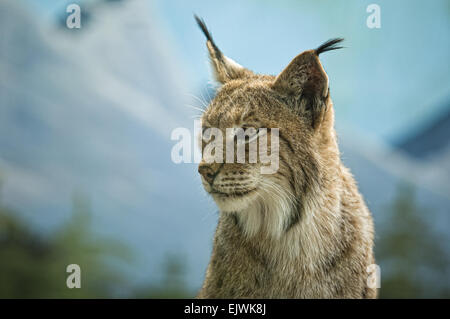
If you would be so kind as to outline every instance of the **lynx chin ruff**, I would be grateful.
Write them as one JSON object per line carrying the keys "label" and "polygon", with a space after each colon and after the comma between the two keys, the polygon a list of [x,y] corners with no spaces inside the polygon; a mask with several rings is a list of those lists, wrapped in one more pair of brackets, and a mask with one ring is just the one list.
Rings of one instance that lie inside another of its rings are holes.
{"label": "lynx chin ruff", "polygon": [[316,49],[302,52],[277,76],[256,74],[223,55],[214,42],[203,21],[196,17],[197,22],[207,39],[206,43],[215,77],[221,86],[202,116],[202,128],[214,127],[223,130],[233,127],[279,128],[279,168],[275,174],[260,174],[261,163],[200,163],[199,170],[204,188],[213,198],[221,211],[215,235],[212,254],[198,298],[376,298],[377,290],[368,286],[367,266],[374,264],[373,245],[374,230],[371,216],[350,172],[341,162],[334,127],[334,111],[329,91],[328,78],[319,60],[319,54],[336,49],[343,39],[332,39]]}

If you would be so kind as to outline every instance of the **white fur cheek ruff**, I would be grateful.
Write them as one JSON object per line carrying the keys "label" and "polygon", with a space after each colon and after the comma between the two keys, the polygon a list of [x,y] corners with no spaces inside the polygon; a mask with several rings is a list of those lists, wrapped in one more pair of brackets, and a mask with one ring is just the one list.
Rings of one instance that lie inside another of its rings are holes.
{"label": "white fur cheek ruff", "polygon": [[229,198],[218,195],[213,194],[213,198],[217,205],[219,209],[222,213],[240,212],[247,209],[254,203],[258,196],[256,192],[240,197],[233,197]]}
{"label": "white fur cheek ruff", "polygon": [[295,197],[287,188],[268,179],[260,180],[258,189],[247,196],[241,198],[231,199],[216,199],[217,204],[222,213],[236,212],[240,224],[246,236],[249,237],[255,236],[258,232],[262,231],[266,232],[269,236],[278,240],[286,229],[291,215],[295,206]]}

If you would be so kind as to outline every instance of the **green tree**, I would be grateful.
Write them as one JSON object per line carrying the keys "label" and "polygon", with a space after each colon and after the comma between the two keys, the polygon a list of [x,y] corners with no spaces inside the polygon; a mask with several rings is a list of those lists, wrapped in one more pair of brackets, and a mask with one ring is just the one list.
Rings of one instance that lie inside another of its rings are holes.
{"label": "green tree", "polygon": [[[44,237],[30,230],[23,221],[19,219],[17,212],[5,207],[0,202],[0,298],[98,298],[111,297],[113,288],[119,286],[123,279],[121,275],[105,262],[105,256],[126,259],[130,257],[127,249],[122,245],[109,239],[96,238],[92,235],[90,217],[91,215],[88,202],[79,197],[74,199],[72,219],[51,236]],[[70,264],[78,264],[81,268],[81,288],[69,289],[66,284],[67,273],[65,268]]]}
{"label": "green tree", "polygon": [[193,298],[196,294],[187,287],[185,279],[186,273],[186,268],[184,259],[181,255],[171,254],[167,254],[165,259],[161,267],[163,275],[161,279],[158,283],[144,286],[137,289],[132,293],[131,297],[138,298],[154,298],[158,299],[165,298]]}
{"label": "green tree", "polygon": [[[112,259],[129,262],[132,257],[128,248],[119,242],[108,238],[103,238],[94,235],[91,219],[92,215],[89,203],[85,196],[78,194],[74,195],[71,219],[50,235],[43,236],[31,230],[17,212],[3,205],[1,199],[2,177],[0,173],[0,298],[102,298],[115,297],[119,291],[121,297],[150,298],[184,298],[193,297],[194,293],[186,288],[185,276],[186,270],[184,260],[180,255],[168,254],[161,268],[162,278],[158,283],[141,285],[137,287],[128,285],[124,276],[106,261]],[[66,279],[70,274],[65,271],[69,264],[78,264],[81,269],[81,288],[75,288],[69,289],[66,284]]]}
{"label": "green tree", "polygon": [[392,204],[388,209],[389,222],[383,228],[378,238],[376,249],[376,257],[382,264],[380,298],[450,298],[449,281],[449,257],[444,245],[445,241],[444,237],[431,227],[429,220],[436,218],[432,207],[420,207],[415,200],[414,188],[407,185],[400,185],[397,195]]}

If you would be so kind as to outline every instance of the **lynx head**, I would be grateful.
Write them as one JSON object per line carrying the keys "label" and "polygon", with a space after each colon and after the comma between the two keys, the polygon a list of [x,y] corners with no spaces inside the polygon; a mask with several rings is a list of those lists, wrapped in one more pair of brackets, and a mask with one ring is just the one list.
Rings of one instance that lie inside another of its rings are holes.
{"label": "lynx head", "polygon": [[[224,55],[215,44],[210,33],[201,19],[195,17],[207,40],[206,44],[215,78],[220,86],[216,95],[202,115],[202,151],[203,157],[198,169],[205,189],[213,198],[222,213],[234,214],[242,229],[249,236],[262,233],[278,237],[301,219],[303,201],[311,192],[317,189],[327,170],[338,153],[333,125],[334,120],[327,76],[319,60],[319,53],[340,48],[336,46],[342,39],[330,40],[314,50],[309,50],[297,55],[278,76],[256,74],[240,65]],[[230,129],[241,128],[245,130],[243,141],[245,148],[245,162],[236,162],[237,135],[231,136],[232,144],[223,141],[223,146],[215,149],[214,156],[219,152],[222,161],[211,161],[205,151],[210,144],[205,142],[205,135],[209,135],[206,139],[211,141],[210,127],[220,131],[223,137],[230,137]],[[272,164],[261,162],[261,150],[268,153],[276,151],[277,170],[265,174],[261,168]],[[266,143],[258,143],[257,162],[251,162],[249,141],[264,139]],[[225,153],[233,148],[232,161],[225,161]],[[278,136],[271,133],[277,130]]]}

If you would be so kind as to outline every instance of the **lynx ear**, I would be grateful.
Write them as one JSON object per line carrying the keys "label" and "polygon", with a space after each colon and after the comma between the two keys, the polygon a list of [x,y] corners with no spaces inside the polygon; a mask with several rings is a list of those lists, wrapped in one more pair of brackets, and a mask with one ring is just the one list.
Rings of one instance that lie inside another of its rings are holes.
{"label": "lynx ear", "polygon": [[198,17],[199,16],[194,15],[195,18],[198,25],[206,37],[208,42],[206,42],[209,53],[210,59],[214,74],[215,78],[219,83],[223,84],[231,80],[235,79],[248,77],[254,75],[251,71],[243,67],[231,59],[225,56],[216,45],[212,37],[203,20]]}
{"label": "lynx ear", "polygon": [[328,77],[319,60],[319,54],[328,51],[343,48],[335,45],[344,40],[342,39],[333,39],[326,42],[316,49],[303,52],[292,60],[288,66],[277,76],[273,84],[272,88],[288,98],[293,107],[300,111],[304,111],[310,115],[313,127],[317,125],[317,120],[322,112],[329,94]]}

